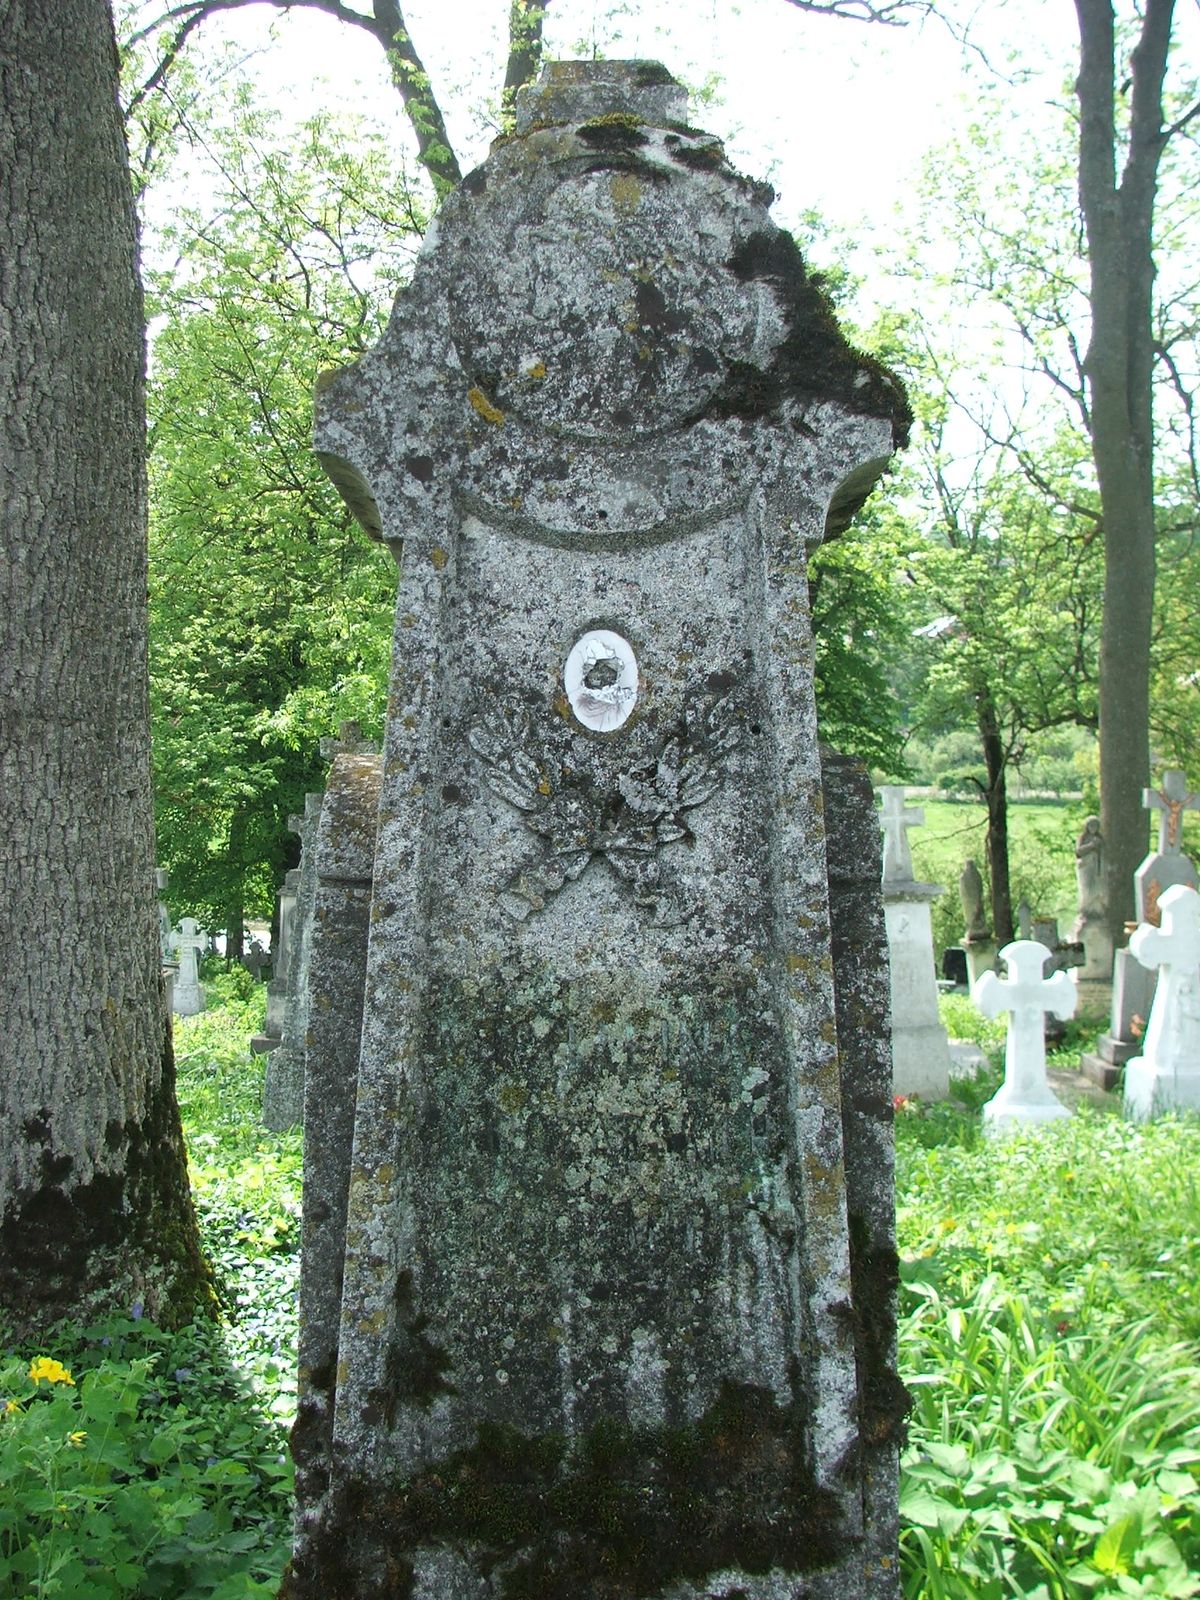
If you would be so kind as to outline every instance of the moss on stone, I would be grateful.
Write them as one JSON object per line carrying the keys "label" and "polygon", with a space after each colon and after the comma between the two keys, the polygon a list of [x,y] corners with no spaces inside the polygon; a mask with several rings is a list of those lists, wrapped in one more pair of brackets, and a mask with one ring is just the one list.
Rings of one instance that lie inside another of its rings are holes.
{"label": "moss on stone", "polygon": [[[532,1438],[509,1426],[483,1423],[474,1444],[382,1492],[376,1484],[351,1483],[339,1493],[303,1573],[291,1572],[280,1592],[281,1600],[331,1600],[367,1592],[410,1599],[413,1554],[419,1547],[464,1542],[483,1548],[501,1600],[577,1600],[584,1595],[620,1600],[655,1594],[676,1579],[702,1580],[716,1570],[807,1572],[832,1563],[846,1552],[837,1498],[812,1483],[804,1421],[797,1405],[780,1407],[764,1389],[727,1382],[711,1407],[695,1422],[652,1430],[604,1419],[571,1445],[558,1433]],[[390,1576],[366,1566],[381,1550]]]}

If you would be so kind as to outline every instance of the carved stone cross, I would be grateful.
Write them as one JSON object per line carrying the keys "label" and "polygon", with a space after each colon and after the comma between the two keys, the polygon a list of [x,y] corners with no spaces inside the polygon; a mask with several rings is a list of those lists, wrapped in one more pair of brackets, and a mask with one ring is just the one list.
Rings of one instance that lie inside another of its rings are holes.
{"label": "carved stone cross", "polygon": [[1003,980],[993,972],[986,973],[976,982],[973,997],[979,1009],[992,1018],[1008,1012],[1004,1084],[983,1110],[985,1130],[993,1131],[1015,1124],[1045,1122],[1070,1115],[1049,1087],[1046,1075],[1044,1019],[1047,1012],[1064,1020],[1074,1013],[1077,1001],[1076,987],[1062,970],[1044,978],[1044,963],[1052,953],[1038,941],[1021,939],[1007,945],[1000,953],[1008,967],[1008,978]]}
{"label": "carved stone cross", "polygon": [[1125,1108],[1130,1115],[1144,1118],[1166,1110],[1194,1109],[1200,1105],[1200,893],[1187,885],[1177,885],[1165,890],[1159,903],[1161,928],[1143,923],[1130,938],[1130,949],[1140,964],[1158,970],[1158,981],[1141,1054],[1126,1065]]}
{"label": "carved stone cross", "polygon": [[1183,814],[1185,810],[1200,811],[1200,794],[1190,792],[1185,774],[1179,770],[1167,770],[1163,776],[1161,789],[1156,791],[1148,787],[1143,790],[1143,804],[1145,808],[1159,811],[1159,831],[1158,852],[1163,855],[1182,854],[1182,832]]}
{"label": "carved stone cross", "polygon": [[925,821],[923,808],[905,806],[905,787],[898,785],[883,785],[880,789],[882,809],[879,815],[879,824],[884,836],[882,880],[886,883],[890,881],[913,881],[914,871],[908,834],[910,828],[923,826]]}

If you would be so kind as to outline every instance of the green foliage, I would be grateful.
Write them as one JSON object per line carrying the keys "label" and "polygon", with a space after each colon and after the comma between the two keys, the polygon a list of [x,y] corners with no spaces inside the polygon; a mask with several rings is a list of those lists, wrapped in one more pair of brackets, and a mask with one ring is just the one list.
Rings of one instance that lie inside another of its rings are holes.
{"label": "green foliage", "polygon": [[0,1364],[0,1482],[0,1596],[88,1600],[183,1596],[230,1600],[275,1593],[273,1580],[287,1554],[291,1473],[281,1434],[248,1405],[242,1387],[231,1381],[217,1334],[199,1325],[170,1336],[134,1318],[114,1318],[85,1330],[63,1330],[54,1359],[23,1353]]}
{"label": "green foliage", "polygon": [[1067,1123],[996,1141],[973,1137],[923,1144],[921,1118],[897,1117],[899,1236],[902,1255],[901,1368],[916,1403],[902,1471],[903,1556],[906,1594],[950,1597],[1192,1595],[1200,1588],[1200,1398],[1195,1352],[1200,1333],[1200,1123],[1167,1120],[1139,1126],[1084,1110]]}
{"label": "green foliage", "polygon": [[324,781],[317,741],[349,716],[378,731],[385,701],[395,583],[394,563],[358,530],[311,452],[312,388],[319,370],[354,359],[380,332],[385,291],[371,264],[385,237],[391,246],[420,223],[377,138],[318,117],[306,125],[301,147],[282,146],[263,115],[243,101],[234,127],[212,129],[209,144],[235,197],[217,222],[186,214],[159,244],[179,252],[170,272],[152,274],[153,309],[162,321],[154,341],[151,391],[151,688],[159,859],[171,867],[176,898],[209,924],[240,929],[245,914],[269,914],[275,885],[299,848],[285,822]]}

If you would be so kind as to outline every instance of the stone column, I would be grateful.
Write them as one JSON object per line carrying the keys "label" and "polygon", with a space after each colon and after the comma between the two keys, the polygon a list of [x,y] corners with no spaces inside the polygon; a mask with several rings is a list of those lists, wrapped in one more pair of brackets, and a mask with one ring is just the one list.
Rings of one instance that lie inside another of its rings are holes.
{"label": "stone column", "polygon": [[296,1600],[392,1592],[423,1600],[496,1596],[890,1600],[897,1594],[895,1453],[904,1397],[894,1370],[894,1287],[884,958],[868,784],[819,750],[807,584],[807,549],[846,527],[906,430],[907,410],[896,380],[847,346],[789,237],[770,222],[767,191],[731,171],[717,141],[687,128],[685,94],[656,63],[552,63],[519,110],[517,131],[445,203],[378,349],[318,388],[317,449],[352,509],[402,560],[382,768],[339,757],[322,826],[309,1038],[298,1538],[285,1594]]}
{"label": "stone column", "polygon": [[916,882],[907,831],[924,823],[923,808],[905,807],[905,788],[891,785],[881,787],[882,805],[879,821],[884,837],[882,888],[889,954],[894,1093],[929,1100],[945,1098],[949,1091],[950,1047],[940,1018],[931,919],[931,904],[943,891],[939,886]]}

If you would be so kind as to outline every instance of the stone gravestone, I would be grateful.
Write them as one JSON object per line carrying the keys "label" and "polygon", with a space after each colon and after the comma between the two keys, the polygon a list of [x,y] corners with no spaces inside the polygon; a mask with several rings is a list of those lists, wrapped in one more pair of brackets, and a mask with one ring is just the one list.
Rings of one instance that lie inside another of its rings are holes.
{"label": "stone gravestone", "polygon": [[278,892],[275,923],[278,933],[271,954],[272,976],[267,985],[267,1005],[263,1031],[251,1037],[250,1046],[254,1054],[273,1052],[281,1043],[288,991],[288,976],[293,944],[295,912],[300,873],[298,869],[289,869]]}
{"label": "stone gravestone", "polygon": [[1200,895],[1191,886],[1176,884],[1158,898],[1161,927],[1144,922],[1131,937],[1130,948],[1135,958],[1148,968],[1158,968],[1158,979],[1141,1054],[1129,1060],[1125,1068],[1124,1103],[1128,1115],[1143,1119],[1168,1111],[1200,1110]]}
{"label": "stone gravestone", "polygon": [[304,814],[288,816],[288,829],[300,835],[301,851],[288,944],[287,970],[279,1046],[268,1054],[264,1083],[263,1122],[273,1132],[302,1124],[309,1003],[308,979],[316,892],[316,833],[322,806],[321,794],[306,794]]}
{"label": "stone gravestone", "polygon": [[160,954],[163,985],[163,995],[166,1011],[170,1014],[174,1009],[174,985],[177,973],[171,916],[164,899],[169,882],[168,869],[155,867],[158,922],[160,937]]}
{"label": "stone gravestone", "polygon": [[1091,815],[1086,818],[1075,845],[1076,870],[1078,895],[1077,916],[1070,933],[1070,942],[1083,945],[1083,962],[1075,971],[1081,1006],[1093,1015],[1099,1006],[1101,1015],[1111,1002],[1112,965],[1114,952],[1105,914],[1103,860],[1103,844],[1098,816]]}
{"label": "stone gravestone", "polygon": [[204,1011],[206,1007],[205,991],[199,981],[199,952],[207,948],[207,936],[192,917],[186,917],[181,920],[179,932],[173,936],[173,947],[177,953],[178,971],[173,990],[172,1009],[178,1015],[193,1015]]}
{"label": "stone gravestone", "polygon": [[938,886],[916,882],[907,830],[924,824],[924,810],[906,806],[904,786],[881,786],[882,808],[878,817],[884,840],[882,889],[889,955],[894,1093],[929,1100],[944,1098],[949,1092],[950,1049],[940,1018],[931,918],[931,902],[944,891]]}
{"label": "stone gravestone", "polygon": [[965,924],[962,946],[965,952],[970,985],[974,985],[983,974],[995,968],[997,946],[989,926],[985,904],[985,890],[981,874],[974,859],[966,858],[959,882],[959,889]]}
{"label": "stone gravestone", "polygon": [[1008,966],[1008,977],[1003,979],[994,973],[985,973],[974,987],[973,997],[978,1008],[991,1018],[1008,1012],[1004,1082],[997,1094],[983,1107],[984,1132],[993,1133],[1024,1124],[1039,1124],[1071,1115],[1052,1092],[1046,1076],[1045,1021],[1047,1013],[1064,1020],[1073,1015],[1077,1001],[1076,988],[1066,971],[1056,971],[1048,979],[1043,972],[1052,952],[1037,940],[1017,940],[1005,946],[999,953]]}
{"label": "stone gravestone", "polygon": [[403,550],[384,758],[337,757],[320,824],[308,1067],[297,1545],[285,1595],[400,1594],[423,1600],[494,1596],[871,1600],[897,1594],[894,1282],[886,972],[876,831],[866,773],[818,751],[806,549],[847,525],[904,432],[908,413],[893,379],[847,347],[791,242],[768,218],[769,192],[732,172],[715,140],[687,128],[685,94],[657,64],[553,63],[520,108],[517,132],[446,201],[377,350],[318,387],[317,449],[362,523]]}
{"label": "stone gravestone", "polygon": [[[1175,885],[1198,887],[1197,869],[1182,850],[1182,824],[1185,811],[1200,808],[1200,797],[1190,792],[1184,773],[1177,770],[1165,771],[1160,790],[1143,789],[1143,805],[1159,814],[1159,847],[1148,854],[1135,873],[1136,924],[1158,925],[1160,898],[1165,891]],[[1113,963],[1110,1025],[1108,1033],[1099,1037],[1095,1052],[1083,1055],[1080,1065],[1083,1074],[1106,1090],[1115,1089],[1126,1063],[1140,1052],[1156,988],[1156,975],[1128,949],[1116,950]]]}
{"label": "stone gravestone", "polygon": [[1143,803],[1146,808],[1159,813],[1159,837],[1157,850],[1150,852],[1134,874],[1137,923],[1159,924],[1159,903],[1164,893],[1173,886],[1184,885],[1196,889],[1200,884],[1196,867],[1184,853],[1182,845],[1182,827],[1185,810],[1200,810],[1200,795],[1190,791],[1183,771],[1169,770],[1164,773],[1161,789],[1143,789]]}

